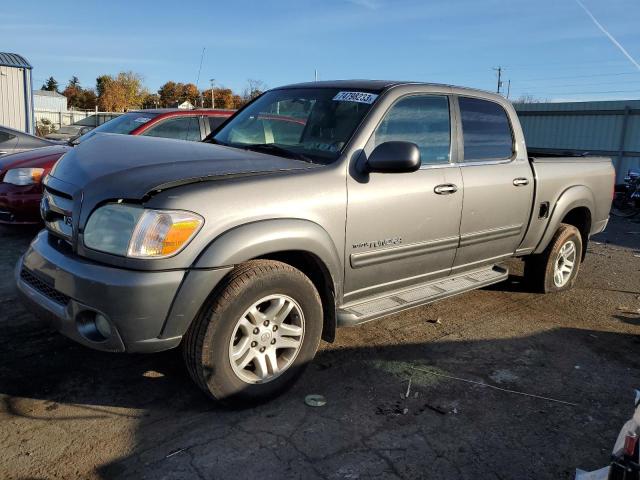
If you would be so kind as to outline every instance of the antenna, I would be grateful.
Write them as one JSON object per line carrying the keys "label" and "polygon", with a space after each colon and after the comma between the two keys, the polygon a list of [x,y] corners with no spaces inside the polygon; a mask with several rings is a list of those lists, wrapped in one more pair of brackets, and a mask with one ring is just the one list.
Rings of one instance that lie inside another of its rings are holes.
{"label": "antenna", "polygon": [[319,70],[315,69],[315,78],[314,76],[316,83],[318,80],[318,71]]}
{"label": "antenna", "polygon": [[200,63],[197,76],[196,83],[196,85],[199,89],[199,81],[202,65],[206,47],[203,47],[201,55]]}
{"label": "antenna", "polygon": [[203,47],[203,48],[200,61],[196,82],[196,87],[197,89],[200,93],[200,102],[202,108],[204,105],[204,98],[199,88],[199,81],[202,65],[206,47]]}

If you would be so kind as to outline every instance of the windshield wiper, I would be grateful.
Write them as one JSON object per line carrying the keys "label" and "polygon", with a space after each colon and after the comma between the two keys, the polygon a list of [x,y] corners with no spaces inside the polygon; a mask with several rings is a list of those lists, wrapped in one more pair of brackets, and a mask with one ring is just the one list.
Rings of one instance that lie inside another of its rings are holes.
{"label": "windshield wiper", "polygon": [[267,144],[260,144],[238,145],[238,147],[247,150],[257,151],[260,152],[271,153],[288,158],[296,159],[305,161],[311,163],[315,163],[312,159],[302,154],[286,148],[280,146],[276,144],[271,143]]}

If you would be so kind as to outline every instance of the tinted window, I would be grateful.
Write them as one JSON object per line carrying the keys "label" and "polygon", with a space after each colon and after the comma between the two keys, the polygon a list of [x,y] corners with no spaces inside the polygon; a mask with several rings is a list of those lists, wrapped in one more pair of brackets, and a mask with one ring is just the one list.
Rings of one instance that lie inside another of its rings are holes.
{"label": "tinted window", "polygon": [[215,131],[228,117],[218,116],[209,116],[208,118],[207,116],[210,125],[211,131]]}
{"label": "tinted window", "polygon": [[427,96],[413,96],[402,99],[393,105],[386,115],[374,134],[376,146],[387,141],[403,141],[415,143],[419,147],[422,164],[433,164],[448,163],[450,156],[450,118],[448,97],[429,95]]}
{"label": "tinted window", "polygon": [[95,128],[89,132],[74,140],[74,143],[79,143],[92,137],[97,133],[106,133],[129,134],[134,130],[157,116],[159,114],[153,113],[132,112],[124,114],[110,120]]}
{"label": "tinted window", "polygon": [[193,141],[201,141],[201,135],[198,117],[191,116],[187,117],[175,118],[166,120],[151,128],[143,134],[147,136],[169,138]]}
{"label": "tinted window", "polygon": [[213,138],[216,142],[240,148],[248,148],[267,145],[273,145],[318,162],[329,163],[336,160],[360,123],[378,97],[376,93],[363,91],[349,92],[333,88],[275,89],[267,92],[240,112],[220,129]]}
{"label": "tinted window", "polygon": [[506,111],[497,103],[473,98],[459,97],[464,143],[464,161],[468,162],[511,158],[513,151],[512,133]]}
{"label": "tinted window", "polygon": [[5,142],[7,141],[15,138],[15,136],[6,132],[0,131],[0,143]]}

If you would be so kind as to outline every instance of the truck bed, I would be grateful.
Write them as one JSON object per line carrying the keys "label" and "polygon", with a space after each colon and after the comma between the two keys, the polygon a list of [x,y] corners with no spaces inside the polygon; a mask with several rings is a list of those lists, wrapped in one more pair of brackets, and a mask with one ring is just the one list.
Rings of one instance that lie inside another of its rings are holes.
{"label": "truck bed", "polygon": [[610,158],[597,156],[562,156],[546,152],[537,152],[532,148],[529,159],[534,176],[535,188],[532,212],[528,231],[518,251],[521,254],[542,251],[541,246],[548,244],[548,236],[562,220],[554,217],[554,210],[558,205],[559,199],[569,203],[572,192],[579,192],[581,196],[589,198],[591,214],[589,236],[602,230],[607,222],[611,204],[615,172]]}

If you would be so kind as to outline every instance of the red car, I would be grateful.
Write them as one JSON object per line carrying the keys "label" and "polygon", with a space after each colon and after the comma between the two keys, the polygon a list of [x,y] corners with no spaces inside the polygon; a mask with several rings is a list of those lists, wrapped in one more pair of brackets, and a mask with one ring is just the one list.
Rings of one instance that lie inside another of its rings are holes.
{"label": "red car", "polygon": [[39,206],[42,194],[41,181],[61,156],[75,145],[87,140],[99,132],[162,137],[194,141],[201,141],[235,112],[231,110],[193,110],[171,109],[154,109],[129,112],[117,117],[99,126],[65,145],[45,147],[0,157],[0,224],[40,224]]}

